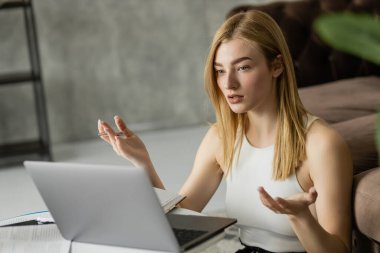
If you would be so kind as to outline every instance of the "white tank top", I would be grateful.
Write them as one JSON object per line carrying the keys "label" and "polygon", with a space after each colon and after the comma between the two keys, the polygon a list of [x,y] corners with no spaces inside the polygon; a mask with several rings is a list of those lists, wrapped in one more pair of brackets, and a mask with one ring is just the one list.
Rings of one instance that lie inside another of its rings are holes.
{"label": "white tank top", "polygon": [[[256,148],[252,146],[244,135],[239,160],[235,157],[231,170],[226,179],[227,184],[226,199],[226,210],[229,217],[237,218],[240,232],[240,240],[246,245],[259,247],[274,252],[301,252],[305,250],[293,230],[288,219],[287,215],[275,213],[263,205],[259,196],[258,187],[263,186],[268,193],[275,197],[279,196],[285,198],[303,191],[297,179],[295,173],[284,181],[276,181],[272,179],[272,165],[274,154],[274,145],[264,148]],[[307,128],[318,118],[313,116],[308,116],[307,124]]]}

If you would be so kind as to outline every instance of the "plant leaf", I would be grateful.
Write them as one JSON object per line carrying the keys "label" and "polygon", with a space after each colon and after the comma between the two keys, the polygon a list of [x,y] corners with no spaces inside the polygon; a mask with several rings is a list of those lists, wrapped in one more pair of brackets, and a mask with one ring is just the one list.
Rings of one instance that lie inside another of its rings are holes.
{"label": "plant leaf", "polygon": [[379,18],[368,14],[356,14],[348,12],[342,13],[332,13],[319,16],[313,24],[316,31],[324,41],[340,51],[346,52],[380,65],[380,22]]}

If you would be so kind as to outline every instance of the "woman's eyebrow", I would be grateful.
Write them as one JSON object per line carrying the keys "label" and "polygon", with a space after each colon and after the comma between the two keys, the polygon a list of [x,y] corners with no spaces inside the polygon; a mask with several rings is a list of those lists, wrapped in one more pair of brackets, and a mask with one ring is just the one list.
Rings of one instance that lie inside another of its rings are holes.
{"label": "woman's eyebrow", "polygon": [[[241,57],[236,59],[231,62],[231,65],[234,65],[242,61],[249,60],[251,60],[252,62],[253,59],[249,57],[245,56],[246,57]],[[221,63],[215,62],[214,61],[214,66],[223,66]]]}

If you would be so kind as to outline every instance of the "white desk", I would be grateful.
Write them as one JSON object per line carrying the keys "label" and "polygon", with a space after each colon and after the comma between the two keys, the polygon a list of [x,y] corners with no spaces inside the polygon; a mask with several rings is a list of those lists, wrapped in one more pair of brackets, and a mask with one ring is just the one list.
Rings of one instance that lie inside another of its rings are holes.
{"label": "white desk", "polygon": [[[30,251],[44,253],[58,252],[65,253],[69,252],[74,253],[84,253],[88,252],[95,253],[99,252],[122,253],[138,252],[143,253],[160,253],[161,251],[146,250],[112,246],[92,244],[88,243],[71,242],[64,239],[60,234],[56,225],[54,224],[50,224],[46,225],[39,225],[0,227],[0,252],[5,253],[16,253]],[[196,253],[203,252],[212,246],[221,239],[223,239],[224,233],[221,233],[187,252]],[[172,211],[172,213],[184,215],[203,215],[192,211],[178,208]]]}

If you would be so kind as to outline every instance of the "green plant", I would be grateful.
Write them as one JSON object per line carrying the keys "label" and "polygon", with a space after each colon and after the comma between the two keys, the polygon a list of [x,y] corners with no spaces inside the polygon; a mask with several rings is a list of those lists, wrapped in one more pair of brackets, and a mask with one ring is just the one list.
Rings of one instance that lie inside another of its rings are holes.
{"label": "green plant", "polygon": [[[315,20],[314,27],[315,30],[324,41],[340,51],[346,52],[380,65],[380,17],[367,14],[356,14],[348,12],[342,13],[333,13],[322,15]],[[376,142],[379,155],[380,153],[380,106],[377,111],[376,136]],[[380,163],[380,157],[379,159],[379,165]]]}
{"label": "green plant", "polygon": [[332,13],[320,16],[316,20],[314,24],[314,28],[318,33],[322,39],[333,47],[341,51],[349,53],[365,59],[374,63],[380,65],[380,21],[379,17],[367,14],[356,14],[348,12],[344,13]]}

